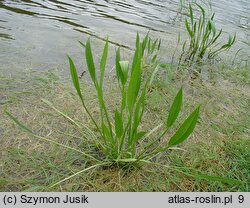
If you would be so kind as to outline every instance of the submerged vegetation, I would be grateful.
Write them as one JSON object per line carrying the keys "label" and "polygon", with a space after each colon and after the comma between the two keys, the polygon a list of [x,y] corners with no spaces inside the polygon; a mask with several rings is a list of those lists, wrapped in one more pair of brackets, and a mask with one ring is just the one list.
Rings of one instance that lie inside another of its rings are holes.
{"label": "submerged vegetation", "polygon": [[[217,31],[214,22],[215,14],[207,15],[203,7],[195,3],[201,14],[196,21],[193,6],[189,4],[189,19],[184,19],[190,42],[184,41],[178,65],[162,63],[160,56],[161,40],[150,38],[148,33],[141,41],[138,33],[131,63],[123,59],[119,47],[115,52],[114,64],[115,76],[105,73],[107,66],[109,43],[107,38],[102,52],[98,68],[93,54],[89,38],[85,44],[81,43],[85,50],[86,65],[92,82],[83,78],[79,79],[76,67],[72,58],[68,55],[69,67],[74,89],[58,74],[50,70],[44,75],[33,72],[25,74],[24,80],[1,76],[0,99],[1,112],[3,116],[0,120],[0,130],[2,159],[0,165],[0,191],[36,191],[40,190],[71,191],[236,191],[249,191],[249,156],[250,148],[248,123],[249,125],[250,80],[248,59],[244,66],[224,64],[208,65],[201,61],[206,58],[212,59],[223,51],[230,49],[235,42],[237,35],[229,36],[227,43],[221,45],[217,43],[223,31]],[[200,76],[195,79],[191,78],[189,72],[198,63],[207,73],[204,77]],[[25,132],[17,130],[11,119]],[[179,70],[181,64],[186,70]],[[189,138],[189,142],[184,142]]]}

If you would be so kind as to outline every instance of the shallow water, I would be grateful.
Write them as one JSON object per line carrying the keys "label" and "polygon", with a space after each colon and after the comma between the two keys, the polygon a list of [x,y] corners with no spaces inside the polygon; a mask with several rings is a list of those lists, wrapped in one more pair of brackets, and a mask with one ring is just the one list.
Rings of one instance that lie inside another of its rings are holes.
{"label": "shallow water", "polygon": [[[175,46],[177,37],[179,30],[184,36],[183,21],[186,15],[184,7],[180,7],[180,0],[87,0],[0,0],[0,59],[1,61],[0,72],[10,72],[21,71],[29,68],[38,69],[59,68],[66,71],[67,65],[66,52],[78,59],[82,59],[81,49],[77,41],[84,41],[90,36],[98,49],[107,35],[113,46],[119,45],[125,48],[133,48],[136,32],[144,34],[149,31],[153,36],[162,38],[164,47],[166,51],[170,51]],[[239,40],[244,40],[250,36],[250,0],[213,0],[212,7],[216,14],[216,26],[227,32],[232,33],[236,32]],[[187,0],[182,0],[184,6],[187,5]],[[239,41],[238,48],[242,46]]]}

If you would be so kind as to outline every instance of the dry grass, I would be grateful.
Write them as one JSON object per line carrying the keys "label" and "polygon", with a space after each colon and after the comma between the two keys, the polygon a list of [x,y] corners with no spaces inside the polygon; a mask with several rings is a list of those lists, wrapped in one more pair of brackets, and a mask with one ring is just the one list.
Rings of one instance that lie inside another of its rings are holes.
{"label": "dry grass", "polygon": [[[250,191],[249,173],[250,149],[249,134],[250,112],[249,108],[250,98],[249,75],[237,68],[227,69],[223,66],[212,67],[213,73],[209,73],[200,79],[191,79],[183,72],[174,73],[172,82],[166,82],[159,76],[148,94],[147,109],[145,113],[144,128],[150,128],[162,122],[168,112],[169,106],[180,85],[184,85],[185,115],[199,102],[202,107],[199,122],[192,137],[181,146],[187,151],[174,150],[157,159],[168,165],[176,166],[187,172],[191,173],[193,168],[205,174],[222,176],[237,179],[244,182],[240,185],[236,185],[219,182],[207,181],[187,176],[172,170],[148,165],[136,170],[128,172],[115,168],[111,169],[99,168],[80,175],[52,189],[54,191],[200,191]],[[45,98],[55,104],[57,108],[92,128],[90,121],[81,108],[76,94],[68,80],[58,77],[52,70],[42,74],[37,72],[24,74],[9,78],[0,77],[0,106],[1,110],[0,125],[0,149],[1,153],[0,170],[0,191],[48,190],[49,185],[92,164],[92,162],[78,154],[37,140],[29,136],[15,125],[3,112],[6,108],[21,121],[40,135],[49,135],[62,143],[77,147],[88,152],[97,151],[90,138],[79,138],[80,134],[73,126],[42,102],[40,98]],[[83,78],[84,92],[92,111],[98,114],[98,110],[95,97],[91,92],[91,87]],[[109,107],[113,109],[117,101],[116,90],[111,85],[107,85],[106,95],[110,97]],[[181,117],[185,117],[184,113]]]}

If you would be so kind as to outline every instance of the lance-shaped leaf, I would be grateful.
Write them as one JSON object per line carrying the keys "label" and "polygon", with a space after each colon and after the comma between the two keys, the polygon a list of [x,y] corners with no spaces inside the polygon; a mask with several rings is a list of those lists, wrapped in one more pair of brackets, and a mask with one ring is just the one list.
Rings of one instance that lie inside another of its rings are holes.
{"label": "lance-shaped leaf", "polygon": [[173,146],[179,144],[188,138],[193,131],[197,122],[198,119],[200,106],[198,107],[197,107],[183,123],[179,128],[175,134],[173,135],[168,143],[169,148],[171,146]]}
{"label": "lance-shaped leaf", "polygon": [[68,55],[68,58],[70,66],[70,71],[73,84],[81,100],[83,100],[83,99],[80,88],[79,81],[76,69],[74,64],[71,58]]}
{"label": "lance-shaped leaf", "polygon": [[127,97],[127,102],[128,108],[131,114],[133,109],[136,99],[138,95],[141,83],[141,64],[139,59],[134,69],[130,78],[130,81],[128,86]]}
{"label": "lance-shaped leaf", "polygon": [[142,53],[141,49],[142,51],[140,40],[139,34],[137,32],[136,41],[136,47],[133,58],[131,70],[131,76],[134,70],[137,65],[137,64],[141,59],[142,54],[140,53]]}
{"label": "lance-shaped leaf", "polygon": [[182,87],[177,94],[171,106],[169,114],[167,121],[167,127],[170,128],[173,124],[177,118],[179,114],[182,104],[182,96],[183,98]]}
{"label": "lance-shaped leaf", "polygon": [[85,52],[86,58],[88,69],[89,72],[93,82],[96,84],[96,78],[95,67],[93,59],[92,51],[91,48],[90,39],[88,39],[86,43]]}

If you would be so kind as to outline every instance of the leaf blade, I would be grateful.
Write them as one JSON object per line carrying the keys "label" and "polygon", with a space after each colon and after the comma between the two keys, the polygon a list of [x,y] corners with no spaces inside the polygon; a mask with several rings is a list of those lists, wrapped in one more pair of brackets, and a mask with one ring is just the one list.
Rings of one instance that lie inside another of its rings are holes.
{"label": "leaf blade", "polygon": [[200,107],[200,106],[196,108],[183,123],[176,132],[171,138],[168,143],[168,147],[170,147],[179,144],[188,138],[189,136],[193,131],[198,120],[199,113]]}
{"label": "leaf blade", "polygon": [[69,61],[70,67],[70,71],[73,84],[81,100],[83,100],[83,98],[81,92],[79,81],[76,69],[73,61],[70,57],[71,56],[67,56]]}
{"label": "leaf blade", "polygon": [[91,78],[95,85],[96,83],[97,85],[96,80],[95,66],[94,64],[92,52],[91,48],[90,39],[88,39],[86,43],[85,52],[86,60],[88,68],[88,70],[90,74]]}
{"label": "leaf blade", "polygon": [[176,120],[179,114],[182,104],[183,96],[183,91],[181,87],[177,94],[172,104],[170,109],[168,118],[167,119],[167,127],[170,128]]}

